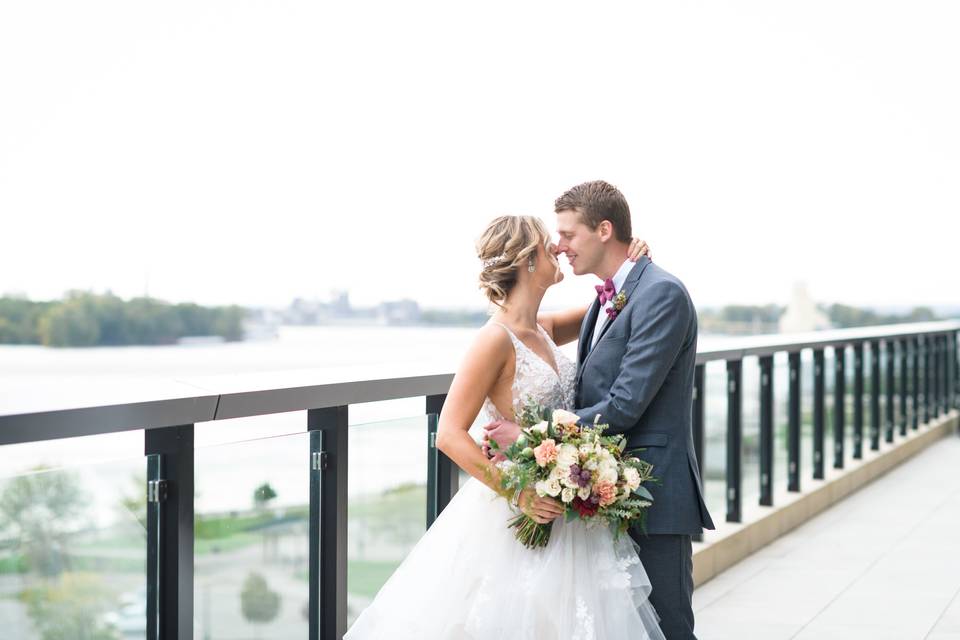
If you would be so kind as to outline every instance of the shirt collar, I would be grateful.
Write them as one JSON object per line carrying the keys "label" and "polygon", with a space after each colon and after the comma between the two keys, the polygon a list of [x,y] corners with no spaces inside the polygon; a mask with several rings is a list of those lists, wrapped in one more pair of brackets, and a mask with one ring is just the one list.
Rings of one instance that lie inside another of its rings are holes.
{"label": "shirt collar", "polygon": [[626,259],[612,278],[616,291],[620,292],[626,280],[636,263],[629,259]]}

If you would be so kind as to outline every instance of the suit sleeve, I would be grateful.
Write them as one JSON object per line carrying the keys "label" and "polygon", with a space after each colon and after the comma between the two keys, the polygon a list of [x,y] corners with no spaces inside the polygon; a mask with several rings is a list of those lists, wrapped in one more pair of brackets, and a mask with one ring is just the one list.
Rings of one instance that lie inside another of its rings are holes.
{"label": "suit sleeve", "polygon": [[646,292],[642,301],[636,301],[633,311],[633,323],[619,371],[606,398],[596,404],[574,411],[585,424],[593,424],[596,414],[600,414],[600,422],[609,424],[606,435],[624,433],[637,423],[659,390],[681,351],[689,326],[693,309],[681,287],[672,282],[664,281],[653,286]]}

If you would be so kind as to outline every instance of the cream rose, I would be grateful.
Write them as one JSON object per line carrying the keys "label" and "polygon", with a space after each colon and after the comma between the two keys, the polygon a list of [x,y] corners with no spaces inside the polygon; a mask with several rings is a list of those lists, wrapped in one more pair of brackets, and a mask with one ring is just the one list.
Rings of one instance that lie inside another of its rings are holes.
{"label": "cream rose", "polygon": [[597,481],[610,484],[616,483],[618,476],[617,471],[615,466],[601,466],[598,474]]}
{"label": "cream rose", "polygon": [[574,445],[565,443],[560,446],[558,451],[557,464],[562,465],[567,467],[578,462],[579,458],[579,453],[577,447]]}
{"label": "cream rose", "polygon": [[625,467],[623,471],[623,476],[627,486],[629,487],[631,491],[637,488],[640,484],[640,476],[638,471],[633,467]]}
{"label": "cream rose", "polygon": [[566,410],[558,409],[553,412],[552,417],[552,421],[554,425],[562,425],[575,424],[579,421],[579,417],[575,414]]}
{"label": "cream rose", "polygon": [[545,483],[545,487],[546,493],[552,497],[555,497],[561,493],[562,489],[559,480],[555,479],[548,479]]}

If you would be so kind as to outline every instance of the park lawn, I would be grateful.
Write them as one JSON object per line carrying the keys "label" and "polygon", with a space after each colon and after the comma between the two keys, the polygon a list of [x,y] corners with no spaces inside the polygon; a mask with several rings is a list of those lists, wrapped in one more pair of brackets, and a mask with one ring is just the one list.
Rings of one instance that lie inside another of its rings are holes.
{"label": "park lawn", "polygon": [[196,538],[194,544],[194,551],[195,555],[202,555],[230,551],[260,543],[262,539],[260,535],[250,533],[241,532],[224,537],[212,539],[200,538]]}
{"label": "park lawn", "polygon": [[362,561],[358,560],[348,561],[347,572],[348,592],[373,598],[377,592],[399,565],[401,561]]}
{"label": "park lawn", "polygon": [[426,486],[422,484],[411,485],[407,484],[375,495],[353,498],[348,505],[348,514],[350,518],[370,518],[390,520],[401,519],[408,519],[412,517],[425,517],[426,503]]}

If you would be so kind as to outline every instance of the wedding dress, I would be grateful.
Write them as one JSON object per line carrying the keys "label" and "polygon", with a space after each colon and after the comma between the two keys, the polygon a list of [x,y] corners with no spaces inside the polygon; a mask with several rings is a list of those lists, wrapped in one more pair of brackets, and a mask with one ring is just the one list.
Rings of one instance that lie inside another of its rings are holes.
{"label": "wedding dress", "polygon": [[[563,515],[554,521],[548,546],[530,550],[515,539],[515,530],[507,527],[507,520],[520,512],[471,475],[343,637],[347,640],[621,640],[664,639],[648,597],[651,586],[631,538],[624,533],[615,541],[609,526],[588,526],[580,519],[565,522]],[[557,347],[544,329],[540,328],[558,366],[557,371],[503,325],[517,352],[512,395],[515,410],[532,400],[551,408],[572,408],[577,367]],[[503,418],[488,397],[481,410],[484,423]]]}

